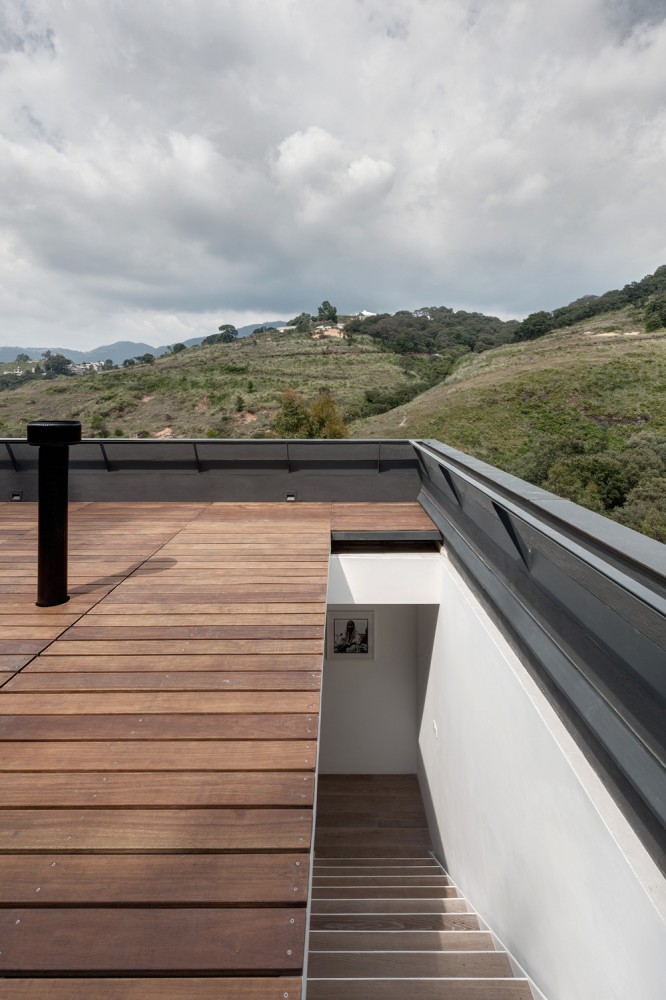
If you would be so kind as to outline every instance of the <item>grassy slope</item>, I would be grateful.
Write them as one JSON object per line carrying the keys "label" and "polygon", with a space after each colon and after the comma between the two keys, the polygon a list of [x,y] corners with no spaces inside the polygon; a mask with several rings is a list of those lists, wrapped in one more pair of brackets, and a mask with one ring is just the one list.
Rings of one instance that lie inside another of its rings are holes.
{"label": "grassy slope", "polygon": [[[322,388],[329,387],[341,413],[361,403],[367,387],[387,389],[412,382],[396,355],[382,353],[371,339],[357,336],[352,346],[337,340],[316,341],[299,334],[267,334],[243,339],[233,344],[194,348],[156,361],[153,365],[31,383],[19,389],[0,392],[0,436],[24,436],[26,421],[33,419],[81,419],[84,435],[203,437],[207,434],[234,437],[252,436],[267,431],[277,409],[281,392],[290,386],[311,401]],[[242,395],[245,404],[237,412],[237,396]]]}
{"label": "grassy slope", "polygon": [[602,316],[532,342],[506,346],[465,358],[449,379],[395,410],[352,424],[349,433],[355,436],[433,437],[504,468],[512,469],[535,440],[545,435],[564,435],[600,440],[607,429],[609,444],[625,440],[642,428],[666,433],[666,331],[646,335],[626,311]]}
{"label": "grassy slope", "polygon": [[[466,358],[445,382],[390,412],[351,424],[352,436],[434,437],[520,474],[520,457],[546,435],[564,435],[601,441],[606,430],[610,444],[624,440],[642,428],[666,433],[666,331],[646,335],[627,311],[606,315],[529,343],[510,345]],[[26,420],[38,418],[81,418],[84,435],[156,436],[170,427],[173,437],[213,435],[243,437],[266,433],[274,416],[282,389],[293,387],[311,400],[320,388],[329,387],[342,413],[359,405],[367,388],[391,389],[412,382],[396,355],[381,352],[369,338],[357,337],[351,346],[339,341],[316,341],[300,334],[274,334],[245,339],[234,344],[194,349],[156,361],[154,365],[35,383],[0,393],[0,435],[24,436]],[[238,394],[244,398],[243,410],[236,411]]]}

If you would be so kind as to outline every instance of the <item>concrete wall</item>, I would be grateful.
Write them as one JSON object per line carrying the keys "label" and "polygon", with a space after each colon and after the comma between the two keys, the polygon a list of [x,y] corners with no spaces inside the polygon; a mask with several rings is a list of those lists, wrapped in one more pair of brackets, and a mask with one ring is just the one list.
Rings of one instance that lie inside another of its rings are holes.
{"label": "concrete wall", "polygon": [[[420,778],[439,852],[456,883],[549,1000],[662,1000],[666,982],[666,904],[664,880],[551,707],[456,570],[443,556],[440,565],[442,602],[433,643],[419,648]],[[424,608],[417,613],[417,635],[426,635],[433,612]]]}

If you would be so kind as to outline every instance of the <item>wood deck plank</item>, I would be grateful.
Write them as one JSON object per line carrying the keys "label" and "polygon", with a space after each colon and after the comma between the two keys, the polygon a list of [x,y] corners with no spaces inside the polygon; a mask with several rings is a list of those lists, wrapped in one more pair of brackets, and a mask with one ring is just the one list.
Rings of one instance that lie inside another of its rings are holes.
{"label": "wood deck plank", "polygon": [[56,741],[7,741],[3,743],[0,759],[0,771],[33,771],[37,772],[64,771],[230,771],[313,770],[315,762],[315,744],[303,741],[241,740],[185,740],[176,741],[164,740],[54,742]]}
{"label": "wood deck plank", "polygon": [[[231,654],[210,654],[194,651],[186,656],[170,653],[161,655],[120,653],[116,650],[112,653],[100,655],[85,654],[79,656],[77,647],[74,655],[43,656],[31,662],[31,669],[37,672],[87,672],[96,671],[131,672],[140,671],[144,673],[172,671],[184,672],[221,671],[235,671],[283,672],[291,670],[300,671],[321,671],[321,658],[317,653],[311,654],[287,653],[283,654],[246,652]],[[21,657],[27,663],[33,658]]]}
{"label": "wood deck plank", "polygon": [[187,853],[200,851],[261,850],[306,850],[310,843],[311,811],[307,809],[222,809],[213,807],[197,810],[173,808],[162,809],[147,808],[133,809],[4,809],[0,831],[0,852],[33,851],[51,852],[66,851],[101,851],[123,853],[159,851],[170,852],[185,849]]}
{"label": "wood deck plank", "polygon": [[0,972],[130,972],[218,973],[222,971],[297,970],[303,966],[304,910],[296,908],[245,909],[179,908],[103,908],[7,909],[0,912],[0,932],[3,942],[0,958]]}
{"label": "wood deck plank", "polygon": [[171,672],[76,672],[44,673],[26,666],[26,669],[13,676],[6,689],[11,692],[27,692],[142,691],[259,691],[263,690],[280,691],[298,691],[319,690],[321,683],[321,674],[317,671],[274,671],[270,672],[252,671],[206,671],[200,672],[175,670]]}
{"label": "wood deck plank", "polygon": [[0,808],[53,807],[96,808],[144,806],[195,807],[253,807],[262,806],[311,807],[313,799],[313,773],[297,772],[64,772],[55,773],[5,772],[0,783]]}
{"label": "wood deck plank", "polygon": [[179,977],[175,978],[108,978],[89,977],[72,979],[68,978],[6,979],[3,983],[3,1000],[102,1000],[301,1000],[302,978],[285,976],[258,978],[208,976],[204,978]]}
{"label": "wood deck plank", "polygon": [[0,715],[24,715],[54,714],[77,715],[106,714],[166,714],[170,713],[197,714],[299,713],[304,714],[318,711],[319,696],[317,691],[240,691],[236,690],[212,691],[145,691],[133,692],[103,691],[85,692],[59,691],[43,693],[21,692],[13,693],[9,687],[5,687],[0,703]]}
{"label": "wood deck plank", "polygon": [[[182,740],[195,741],[224,740],[245,741],[260,738],[264,741],[299,741],[315,740],[317,733],[317,716],[292,714],[236,715],[105,715],[87,716],[49,715],[35,716],[0,716],[0,739],[16,741],[61,741],[75,743],[79,741],[177,741]],[[291,760],[291,748],[285,758],[285,762]],[[0,772],[4,769],[0,759]],[[275,759],[280,760],[276,752]]]}
{"label": "wood deck plank", "polygon": [[71,855],[63,854],[0,856],[0,906],[7,907],[87,904],[93,898],[98,905],[159,905],[182,906],[193,904],[220,905],[304,905],[307,898],[308,856],[301,854],[179,854],[150,855]]}

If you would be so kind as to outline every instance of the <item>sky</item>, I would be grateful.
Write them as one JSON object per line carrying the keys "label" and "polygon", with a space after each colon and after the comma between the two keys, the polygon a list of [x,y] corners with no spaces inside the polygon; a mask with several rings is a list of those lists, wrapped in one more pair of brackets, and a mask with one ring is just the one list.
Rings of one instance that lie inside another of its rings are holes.
{"label": "sky", "polygon": [[392,312],[437,304],[517,318],[637,280],[666,262],[666,2],[659,0],[133,0],[0,0],[0,344],[89,348],[118,340],[166,344],[216,332],[218,326],[289,318],[328,299],[342,311]]}

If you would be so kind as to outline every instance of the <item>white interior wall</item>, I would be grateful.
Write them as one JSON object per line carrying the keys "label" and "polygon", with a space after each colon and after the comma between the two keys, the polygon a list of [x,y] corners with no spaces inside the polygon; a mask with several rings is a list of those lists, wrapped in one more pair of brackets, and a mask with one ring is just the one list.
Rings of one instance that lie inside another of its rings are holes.
{"label": "white interior wall", "polygon": [[375,610],[375,660],[368,663],[345,662],[338,659],[326,660],[324,667],[319,753],[319,773],[415,773],[417,769],[418,728],[416,649],[416,605],[425,602],[438,606],[440,580],[439,557],[436,553],[364,554],[332,555],[330,560],[327,598],[329,609],[356,606]]}
{"label": "white interior wall", "polygon": [[325,660],[322,696],[322,711],[319,750],[319,773],[416,773],[418,737],[416,693],[416,609],[411,605],[370,605],[365,603],[361,606],[375,611],[375,657],[369,662],[347,661],[340,657]]}
{"label": "white interior wall", "polygon": [[[532,679],[453,566],[442,556],[440,563],[441,606],[434,643],[419,647],[420,777],[433,834],[446,866],[478,912],[550,1000],[663,1000],[666,975],[665,882],[598,778]],[[430,609],[418,609],[416,635],[426,635]]]}

